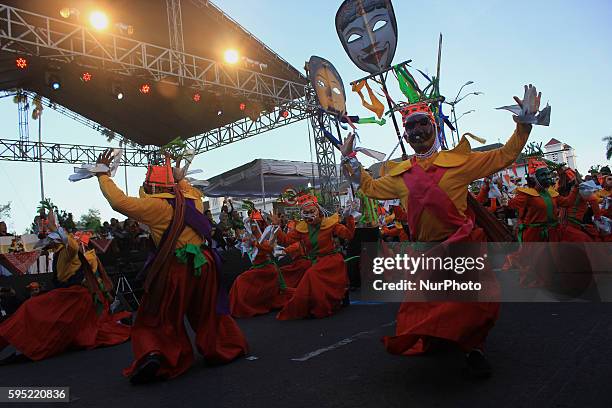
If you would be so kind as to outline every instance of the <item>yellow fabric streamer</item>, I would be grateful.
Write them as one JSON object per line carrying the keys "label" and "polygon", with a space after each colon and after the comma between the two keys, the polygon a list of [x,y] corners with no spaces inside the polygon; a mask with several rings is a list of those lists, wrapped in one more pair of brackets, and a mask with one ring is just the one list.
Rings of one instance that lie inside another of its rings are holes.
{"label": "yellow fabric streamer", "polygon": [[471,133],[467,132],[468,133],[464,133],[463,136],[467,136],[471,138],[476,141],[480,142],[481,144],[485,144],[487,139],[481,138]]}
{"label": "yellow fabric streamer", "polygon": [[[358,93],[364,107],[369,110],[375,113],[379,119],[382,118],[384,111],[384,106],[380,100],[376,96],[369,85],[365,79],[359,82],[352,85],[352,91]],[[362,93],[362,90],[365,85],[370,99],[370,103],[368,103]]]}

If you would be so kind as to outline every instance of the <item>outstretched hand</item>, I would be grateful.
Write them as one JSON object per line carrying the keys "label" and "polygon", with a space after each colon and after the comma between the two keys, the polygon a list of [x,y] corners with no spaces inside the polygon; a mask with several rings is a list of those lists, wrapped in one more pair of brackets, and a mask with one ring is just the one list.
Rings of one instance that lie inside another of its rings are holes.
{"label": "outstretched hand", "polygon": [[53,209],[52,211],[51,209],[47,217],[48,225],[47,223],[48,229],[52,232],[58,231],[57,230],[57,224]]}
{"label": "outstretched hand", "polygon": [[541,99],[541,93],[542,92],[538,93],[536,87],[531,84],[524,86],[524,95],[522,100],[516,96],[512,97],[522,109],[525,114],[530,114],[534,115],[539,112],[539,110]]}
{"label": "outstretched hand", "polygon": [[110,176],[110,167],[111,163],[114,158],[113,153],[113,149],[109,148],[99,155],[96,164],[99,164],[106,165],[109,169],[108,171],[96,173],[97,176],[105,175],[109,175]]}
{"label": "outstretched hand", "polygon": [[347,157],[352,156],[354,143],[355,135],[354,133],[349,133],[344,142],[340,148],[343,157]]}

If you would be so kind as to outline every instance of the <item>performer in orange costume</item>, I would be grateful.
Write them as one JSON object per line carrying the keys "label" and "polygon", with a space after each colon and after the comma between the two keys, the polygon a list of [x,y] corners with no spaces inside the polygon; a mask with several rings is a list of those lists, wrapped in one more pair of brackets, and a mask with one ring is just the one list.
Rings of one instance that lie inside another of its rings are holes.
{"label": "performer in orange costume", "polygon": [[289,265],[282,267],[278,266],[273,254],[275,237],[259,242],[261,236],[256,219],[251,227],[254,240],[253,244],[258,250],[250,269],[240,274],[233,283],[230,293],[230,302],[231,312],[234,317],[244,318],[267,313],[272,310],[282,308],[289,299],[302,276],[311,263],[308,259],[302,258]]}
{"label": "performer in orange costume", "polygon": [[[407,213],[411,236],[415,241],[448,243],[487,240],[481,228],[475,227],[474,220],[467,211],[467,185],[474,180],[488,176],[512,164],[520,153],[528,138],[532,124],[548,124],[550,107],[537,114],[541,97],[531,85],[525,88],[525,96],[523,100],[515,98],[519,105],[510,108],[515,112],[516,130],[508,142],[502,148],[485,152],[472,152],[465,136],[453,150],[439,152],[435,119],[429,107],[423,103],[409,105],[402,113],[407,139],[416,153],[413,158],[395,165],[385,177],[374,180],[364,171],[352,152],[353,137],[348,138],[343,147],[344,163],[350,166],[353,179],[359,182],[364,194],[379,199],[389,199],[400,198]],[[451,302],[423,303],[405,302],[401,306],[397,316],[396,336],[384,337],[384,343],[389,353],[406,355],[426,352],[435,343],[435,339],[442,339],[454,343],[467,352],[467,363],[473,374],[479,376],[490,376],[491,368],[483,354],[482,347],[488,333],[496,321],[499,307],[499,303],[455,303]]]}
{"label": "performer in orange costume", "polygon": [[[277,315],[278,320],[286,320],[310,317],[323,318],[331,315],[339,308],[344,297],[348,286],[348,277],[344,259],[334,241],[334,237],[349,239],[353,237],[355,229],[355,220],[350,214],[346,218],[346,226],[341,224],[339,215],[335,214],[329,217],[323,217],[315,196],[305,195],[300,197],[301,214],[304,220],[299,222],[294,230],[286,234],[279,231],[278,236],[278,243],[287,246],[287,253],[307,256],[312,262],[312,266],[307,269],[291,298]],[[274,222],[278,222],[279,218],[275,217]]]}
{"label": "performer in orange costume", "polygon": [[109,295],[112,285],[93,249],[85,250],[89,241],[89,234],[69,234],[55,224],[55,218],[52,211],[49,216],[49,234],[36,245],[54,252],[53,271],[55,288],[50,291],[30,298],[24,302],[14,314],[0,325],[0,349],[4,349],[9,343],[18,351],[11,356],[13,360],[21,354],[32,360],[41,360],[61,353],[70,349],[88,349],[119,344],[128,340],[130,336],[130,327],[119,322],[130,316],[129,312],[111,314],[109,310]]}
{"label": "performer in orange costume", "polygon": [[[220,290],[218,273],[220,261],[217,255],[211,248],[211,222],[204,216],[201,194],[184,180],[185,169],[171,169],[168,159],[165,166],[149,166],[145,183],[140,191],[141,198],[128,197],[118,188],[106,173],[98,174],[100,189],[114,210],[149,226],[157,251],[153,259],[148,263],[145,290],[132,331],[132,347],[135,359],[132,365],[123,372],[133,384],[137,384],[175,377],[187,371],[194,361],[192,345],[184,325],[185,315],[195,332],[197,349],[207,361],[214,363],[227,363],[246,353],[247,343],[241,331],[229,313],[226,295]],[[112,159],[110,150],[100,156],[98,163],[109,165]],[[174,175],[180,180],[174,183]]]}
{"label": "performer in orange costume", "polygon": [[385,218],[386,223],[394,221],[394,225],[391,227],[384,225],[381,232],[383,237],[397,237],[400,242],[407,241],[409,240],[409,235],[402,223],[406,221],[407,219],[406,215],[401,206],[393,206],[393,213]]}

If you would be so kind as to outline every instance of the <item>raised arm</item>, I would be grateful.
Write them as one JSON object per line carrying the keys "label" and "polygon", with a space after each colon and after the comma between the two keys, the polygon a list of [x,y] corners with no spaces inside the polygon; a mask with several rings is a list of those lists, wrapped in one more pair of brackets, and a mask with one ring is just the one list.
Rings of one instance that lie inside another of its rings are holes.
{"label": "raised arm", "polygon": [[360,183],[360,190],[368,197],[381,200],[395,199],[403,197],[407,194],[407,190],[403,181],[400,176],[385,176],[375,180],[370,175],[370,174],[362,169]]}
{"label": "raised arm", "polygon": [[521,124],[519,123],[511,137],[503,147],[485,152],[471,152],[469,158],[462,168],[462,175],[465,175],[467,182],[484,177],[486,177],[511,165],[518,157],[527,142],[532,126],[528,124]]}
{"label": "raised arm", "polygon": [[114,210],[135,220],[149,225],[157,223],[161,213],[167,209],[164,206],[163,200],[148,198],[137,198],[127,196],[122,190],[118,188],[109,176],[105,175],[99,175],[98,179],[101,191],[113,209]]}

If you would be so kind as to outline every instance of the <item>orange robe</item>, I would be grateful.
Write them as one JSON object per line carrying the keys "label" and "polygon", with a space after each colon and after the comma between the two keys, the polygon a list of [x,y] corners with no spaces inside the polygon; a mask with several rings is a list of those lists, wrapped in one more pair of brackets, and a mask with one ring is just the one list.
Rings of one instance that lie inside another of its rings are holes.
{"label": "orange robe", "polygon": [[[246,353],[247,343],[239,327],[231,316],[217,311],[218,283],[215,261],[210,249],[201,249],[201,253],[206,259],[199,276],[195,276],[193,264],[182,263],[176,256],[172,256],[166,286],[161,302],[159,316],[150,316],[144,306],[148,300],[146,293],[143,297],[136,320],[132,329],[132,346],[134,361],[130,367],[124,370],[124,375],[129,376],[151,352],[160,353],[163,357],[158,375],[167,378],[173,378],[188,370],[194,361],[193,348],[184,324],[185,316],[196,333],[195,343],[198,351],[208,361],[214,363],[226,363]],[[171,194],[148,195],[141,189],[141,198],[127,197],[107,175],[98,176],[100,189],[114,210],[149,226],[155,246],[159,246],[161,238],[173,219],[174,209],[166,200],[175,197]],[[178,238],[176,250],[189,244],[202,248],[203,238],[187,225]],[[203,206],[200,193],[183,180],[178,184],[187,200],[194,200],[196,209],[203,213]]]}
{"label": "orange robe", "polygon": [[267,313],[272,310],[282,308],[289,299],[304,272],[310,265],[310,261],[306,259],[299,259],[290,265],[279,267],[272,258],[273,249],[267,242],[257,243],[258,253],[253,261],[252,267],[238,276],[232,286],[230,293],[230,305],[232,316],[240,318],[245,318]]}
{"label": "orange robe", "polygon": [[[101,304],[97,304],[91,292],[80,283],[83,278],[81,261],[79,257],[79,244],[69,235],[67,244],[55,252],[56,260],[54,264],[55,282],[59,287],[48,292],[28,299],[18,308],[16,312],[0,325],[0,350],[10,344],[30,359],[40,360],[57,355],[70,349],[88,349],[119,344],[128,340],[130,336],[130,326],[121,324],[119,320],[130,316],[130,312],[110,313],[108,300],[104,299]],[[84,255],[93,273],[97,273],[98,261],[94,251],[88,251]],[[102,308],[99,315],[96,310]]]}
{"label": "orange robe", "polygon": [[324,218],[320,224],[313,226],[301,221],[294,230],[286,234],[279,232],[278,240],[281,245],[299,246],[304,254],[312,261],[312,266],[307,269],[291,298],[277,315],[278,320],[302,319],[311,316],[322,318],[332,315],[339,307],[348,287],[348,279],[346,266],[342,255],[336,245],[334,237],[349,239],[353,237],[355,230],[355,223],[353,217],[348,217],[346,226],[339,223],[339,217],[336,213],[330,217]]}
{"label": "orange robe", "polygon": [[[382,178],[375,180],[362,170],[361,189],[366,195],[379,199],[400,199],[409,216],[416,210],[411,205],[418,207],[427,197],[427,192],[421,192],[412,201],[404,173],[409,172],[412,166],[419,166],[417,174],[430,171],[442,173],[435,187],[442,192],[447,208],[452,208],[453,222],[443,210],[427,206],[419,208],[420,216],[409,225],[412,235],[421,242],[443,241],[452,238],[461,241],[482,241],[486,239],[481,229],[475,227],[467,212],[467,185],[473,181],[490,175],[512,164],[518,156],[526,143],[531,129],[531,125],[518,125],[510,140],[501,148],[485,152],[473,152],[465,136],[453,150],[435,153],[429,158],[404,161],[396,165]],[[418,303],[406,301],[401,306],[397,316],[396,335],[383,338],[385,345],[389,353],[406,355],[425,352],[431,344],[431,338],[442,338],[456,343],[465,350],[481,346],[497,318],[499,303],[468,303],[440,302]]]}

